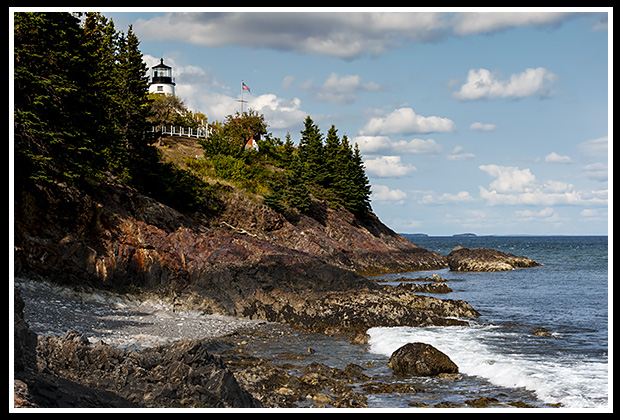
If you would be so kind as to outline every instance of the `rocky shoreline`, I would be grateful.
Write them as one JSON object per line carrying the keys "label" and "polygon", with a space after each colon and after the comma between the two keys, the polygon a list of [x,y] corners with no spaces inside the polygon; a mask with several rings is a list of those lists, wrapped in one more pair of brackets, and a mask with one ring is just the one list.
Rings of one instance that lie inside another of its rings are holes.
{"label": "rocky shoreline", "polygon": [[[300,396],[324,394],[325,381],[317,381],[318,390],[308,391],[306,382],[279,367],[273,370],[261,360],[230,354],[215,354],[213,350],[235,334],[264,334],[265,328],[281,325],[301,331],[341,337],[362,344],[370,327],[468,325],[467,319],[480,316],[467,302],[417,294],[425,291],[449,293],[447,285],[381,285],[364,276],[371,273],[400,272],[448,267],[446,256],[423,249],[396,234],[375,218],[360,220],[342,209],[333,209],[323,202],[314,201],[312,215],[289,220],[254,201],[233,191],[219,215],[185,215],[121,185],[104,185],[90,193],[59,185],[20,190],[15,202],[15,275],[21,288],[15,290],[15,351],[16,405],[51,407],[195,407],[298,406]],[[330,384],[336,401],[317,396],[317,405],[364,407],[364,398],[342,384]],[[348,373],[332,373],[346,382],[361,369],[351,366]],[[313,370],[312,377],[324,375]]]}
{"label": "rocky shoreline", "polygon": [[[209,408],[260,408],[323,407],[348,408],[368,407],[369,396],[397,393],[411,397],[411,406],[432,407],[452,407],[460,405],[446,402],[447,396],[429,396],[425,389],[406,383],[387,383],[371,373],[372,362],[362,362],[354,358],[342,368],[310,360],[317,349],[288,346],[301,332],[279,323],[176,311],[156,301],[140,301],[109,293],[85,293],[47,283],[18,279],[16,283],[16,346],[17,362],[15,389],[15,405],[21,407],[157,408],[162,407]],[[287,343],[288,348],[274,359],[257,353],[261,346],[276,342]],[[470,407],[498,406],[497,398],[489,396],[462,405]],[[501,406],[528,406],[520,401],[503,401]],[[433,405],[414,402],[421,399],[438,401]]]}

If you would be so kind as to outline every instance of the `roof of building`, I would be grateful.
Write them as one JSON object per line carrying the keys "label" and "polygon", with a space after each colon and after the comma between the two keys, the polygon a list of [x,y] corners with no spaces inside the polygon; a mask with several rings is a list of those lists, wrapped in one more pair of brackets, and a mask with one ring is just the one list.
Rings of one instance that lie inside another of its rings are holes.
{"label": "roof of building", "polygon": [[171,67],[164,64],[163,62],[163,58],[161,58],[161,60],[160,64],[157,65],[152,68],[164,68],[171,69]]}

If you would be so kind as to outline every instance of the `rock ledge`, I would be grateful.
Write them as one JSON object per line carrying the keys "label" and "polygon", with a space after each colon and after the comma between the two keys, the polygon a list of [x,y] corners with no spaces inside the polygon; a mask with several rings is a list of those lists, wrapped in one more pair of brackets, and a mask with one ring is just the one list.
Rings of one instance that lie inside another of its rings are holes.
{"label": "rock ledge", "polygon": [[529,258],[502,252],[497,250],[485,248],[476,248],[470,249],[466,247],[457,246],[448,254],[447,259],[449,267],[452,271],[474,271],[483,272],[512,270],[516,268],[520,268],[540,266],[541,264]]}

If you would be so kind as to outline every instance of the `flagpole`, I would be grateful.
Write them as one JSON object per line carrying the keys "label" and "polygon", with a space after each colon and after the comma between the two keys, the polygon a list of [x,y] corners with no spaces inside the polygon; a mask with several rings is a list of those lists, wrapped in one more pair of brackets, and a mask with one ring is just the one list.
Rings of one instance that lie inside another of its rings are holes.
{"label": "flagpole", "polygon": [[237,101],[241,103],[241,114],[243,114],[243,103],[247,101],[244,101],[243,99],[243,95],[244,87],[243,89],[244,83],[244,79],[242,79],[241,90],[241,100]]}

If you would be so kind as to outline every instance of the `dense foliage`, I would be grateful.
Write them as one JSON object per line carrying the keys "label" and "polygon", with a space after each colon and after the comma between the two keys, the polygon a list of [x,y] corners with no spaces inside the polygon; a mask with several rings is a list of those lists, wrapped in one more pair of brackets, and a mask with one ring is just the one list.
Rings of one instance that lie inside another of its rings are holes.
{"label": "dense foliage", "polygon": [[[211,211],[217,203],[216,184],[205,178],[224,179],[262,197],[265,204],[280,212],[309,212],[313,196],[342,206],[360,216],[370,212],[370,189],[358,148],[350,145],[346,137],[340,138],[332,125],[325,138],[309,116],[306,121],[297,147],[288,135],[284,142],[269,135],[263,116],[251,110],[240,114],[230,115],[222,122],[211,122],[209,138],[201,142],[206,159],[187,163],[188,171],[170,163],[164,163],[149,133],[152,125],[173,123],[188,126],[207,123],[204,115],[187,111],[179,98],[148,95],[148,79],[138,40],[131,27],[124,33],[116,30],[112,21],[97,13],[74,14],[58,12],[46,13],[14,13],[14,156],[16,182],[54,183],[59,182],[86,187],[93,186],[112,177],[181,210]],[[251,138],[259,145],[258,151],[245,147]]]}
{"label": "dense foliage", "polygon": [[[339,138],[335,126],[330,127],[325,140],[317,125],[308,115],[297,147],[288,134],[285,142],[269,136],[263,116],[251,111],[229,116],[224,123],[212,125],[209,138],[201,142],[207,159],[200,163],[193,163],[194,168],[204,167],[212,168],[216,176],[235,182],[247,189],[264,195],[264,203],[282,213],[292,209],[305,214],[310,208],[311,196],[329,201],[333,205],[341,205],[358,216],[370,212],[370,186],[357,145],[353,148],[346,137]],[[247,150],[245,146],[250,138],[258,142],[259,151]]]}
{"label": "dense foliage", "polygon": [[125,34],[116,31],[112,23],[99,14],[89,13],[80,18],[69,13],[15,13],[14,18],[14,74],[15,162],[21,176],[45,182],[57,180],[73,183],[98,181],[108,171],[124,179],[129,179],[137,157],[143,156],[146,144],[144,119],[148,111],[146,67],[138,49],[139,41],[131,29]]}

